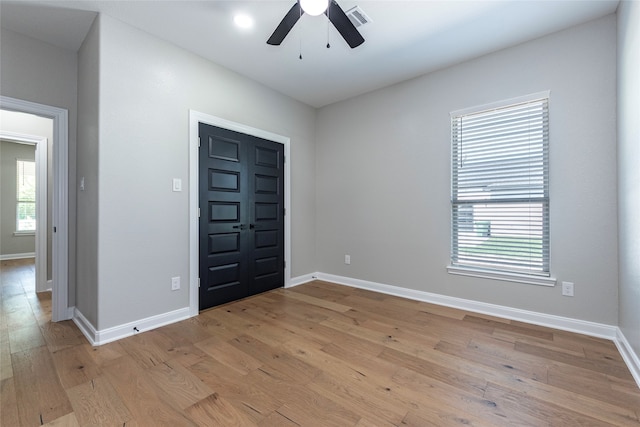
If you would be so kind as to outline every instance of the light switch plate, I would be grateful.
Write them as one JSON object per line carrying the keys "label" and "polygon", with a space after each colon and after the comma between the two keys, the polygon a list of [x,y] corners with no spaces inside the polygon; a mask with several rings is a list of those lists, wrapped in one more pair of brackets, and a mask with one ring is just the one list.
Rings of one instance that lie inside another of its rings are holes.
{"label": "light switch plate", "polygon": [[174,192],[178,192],[182,191],[182,184],[181,179],[178,178],[174,178],[173,181],[173,190]]}

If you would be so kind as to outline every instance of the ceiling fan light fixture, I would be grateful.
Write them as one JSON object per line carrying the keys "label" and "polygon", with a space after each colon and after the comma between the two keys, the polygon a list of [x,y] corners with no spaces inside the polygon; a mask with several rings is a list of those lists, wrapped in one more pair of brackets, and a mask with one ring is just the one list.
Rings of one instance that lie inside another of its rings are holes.
{"label": "ceiling fan light fixture", "polygon": [[317,16],[323,14],[327,9],[329,4],[329,0],[299,0],[300,6],[305,13],[312,16]]}

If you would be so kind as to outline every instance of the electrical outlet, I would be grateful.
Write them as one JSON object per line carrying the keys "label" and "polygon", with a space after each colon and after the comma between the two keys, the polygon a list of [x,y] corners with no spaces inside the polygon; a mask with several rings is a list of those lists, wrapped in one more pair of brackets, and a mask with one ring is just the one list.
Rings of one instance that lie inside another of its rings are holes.
{"label": "electrical outlet", "polygon": [[564,296],[568,296],[573,297],[574,295],[574,283],[572,282],[562,282],[562,295]]}
{"label": "electrical outlet", "polygon": [[179,290],[180,288],[180,277],[172,277],[171,280],[171,289],[172,291]]}
{"label": "electrical outlet", "polygon": [[344,259],[345,264],[350,265],[351,261],[350,255],[345,255],[345,261]]}

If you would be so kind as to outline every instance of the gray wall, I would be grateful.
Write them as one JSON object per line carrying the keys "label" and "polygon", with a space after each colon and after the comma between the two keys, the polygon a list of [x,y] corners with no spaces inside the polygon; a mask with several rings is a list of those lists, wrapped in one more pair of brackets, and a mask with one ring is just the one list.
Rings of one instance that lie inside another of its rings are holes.
{"label": "gray wall", "polygon": [[[97,164],[97,177],[79,197],[79,217],[91,216],[80,221],[78,248],[92,245],[90,232],[83,229],[97,224],[97,309],[95,327],[100,330],[189,306],[189,233],[188,198],[189,108],[291,138],[292,274],[296,276],[314,271],[315,209],[314,129],[316,110],[228,70],[102,14],[97,36],[86,43],[80,53],[81,109],[92,108],[87,121],[80,122],[81,145],[91,144],[90,149],[79,148],[79,163]],[[86,208],[82,197],[98,197],[97,212],[80,212]],[[182,276],[183,288],[175,293],[169,289],[172,276]],[[177,193],[171,191],[172,178],[182,178],[184,191]],[[99,63],[98,94],[95,77],[86,76]],[[96,153],[95,137],[96,115],[98,140]],[[94,51],[99,47],[99,61]],[[84,313],[89,319],[95,313]]]}
{"label": "gray wall", "polygon": [[619,303],[620,307],[619,326],[636,353],[640,358],[640,223],[639,219],[640,205],[640,2],[622,1],[618,10],[618,197],[619,207],[619,258],[620,294]]}
{"label": "gray wall", "polygon": [[99,31],[100,19],[96,18],[79,51],[78,72],[78,140],[76,157],[77,161],[77,176],[73,178],[78,182],[84,177],[85,191],[78,190],[77,196],[77,273],[76,307],[95,327],[97,324],[98,300],[98,238],[99,192],[98,180],[99,162],[99,83],[100,75],[99,62],[100,56]]}
{"label": "gray wall", "polygon": [[[516,308],[615,325],[618,321],[616,183],[616,16],[609,16],[399,84],[323,108],[318,112],[316,150],[317,190],[317,271]],[[451,275],[444,269],[449,262],[450,238],[450,112],[550,89],[551,272],[557,279],[575,282],[575,298],[561,297],[561,286],[547,287]],[[344,265],[344,254],[351,254],[351,265]]]}
{"label": "gray wall", "polygon": [[0,77],[0,90],[2,95],[66,109],[69,113],[69,157],[68,161],[69,173],[69,247],[68,251],[69,279],[69,306],[74,305],[75,285],[75,224],[76,200],[75,171],[77,92],[77,53],[51,45],[46,43],[2,28],[0,36],[0,62],[2,66]]}
{"label": "gray wall", "polygon": [[1,140],[0,145],[0,249],[0,255],[35,253],[35,235],[31,235],[15,236],[16,226],[16,221],[17,171],[16,160],[30,160],[35,161],[35,145],[30,145],[22,144]]}

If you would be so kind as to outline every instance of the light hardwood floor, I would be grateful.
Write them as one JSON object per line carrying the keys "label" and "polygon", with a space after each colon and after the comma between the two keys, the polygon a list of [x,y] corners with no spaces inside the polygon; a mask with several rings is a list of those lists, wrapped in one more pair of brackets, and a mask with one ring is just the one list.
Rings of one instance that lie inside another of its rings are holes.
{"label": "light hardwood floor", "polygon": [[607,341],[317,281],[288,290],[280,289],[201,313],[198,317],[98,347],[91,347],[72,322],[50,323],[50,296],[34,294],[32,264],[22,261],[2,261],[2,310],[0,328],[1,426],[193,426],[443,426],[454,425],[499,426],[527,425],[536,426],[640,426],[640,392],[613,343]]}

